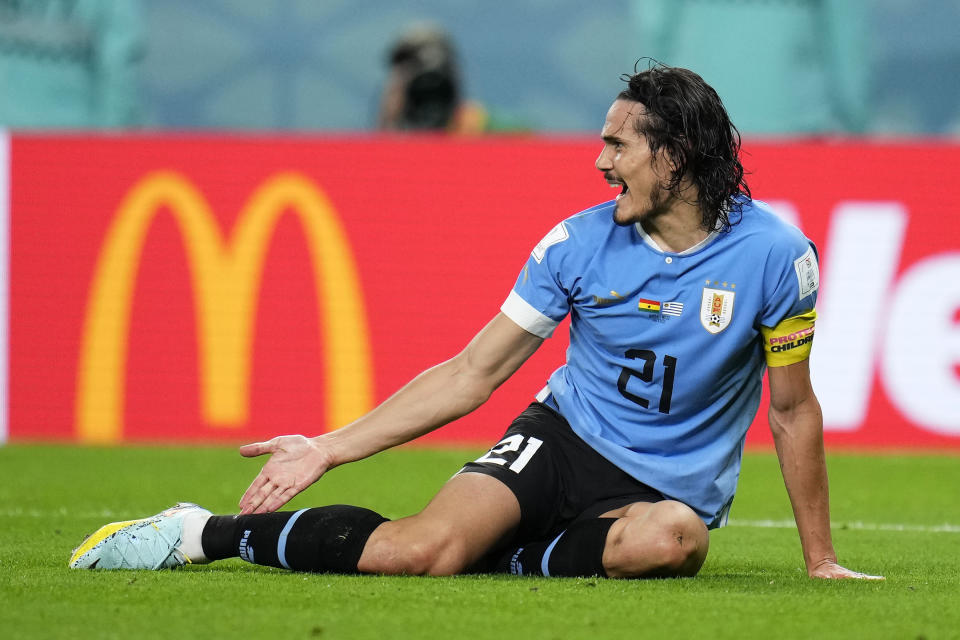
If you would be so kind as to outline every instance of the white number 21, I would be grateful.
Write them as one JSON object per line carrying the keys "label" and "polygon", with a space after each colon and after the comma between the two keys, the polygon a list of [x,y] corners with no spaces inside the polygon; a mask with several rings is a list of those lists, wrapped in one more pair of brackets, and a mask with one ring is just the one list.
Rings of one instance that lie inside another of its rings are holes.
{"label": "white number 21", "polygon": [[533,437],[526,437],[520,434],[514,434],[502,440],[485,455],[475,462],[480,463],[489,463],[497,465],[506,465],[513,456],[500,457],[515,452],[520,452],[507,468],[516,473],[520,473],[543,443],[540,439]]}

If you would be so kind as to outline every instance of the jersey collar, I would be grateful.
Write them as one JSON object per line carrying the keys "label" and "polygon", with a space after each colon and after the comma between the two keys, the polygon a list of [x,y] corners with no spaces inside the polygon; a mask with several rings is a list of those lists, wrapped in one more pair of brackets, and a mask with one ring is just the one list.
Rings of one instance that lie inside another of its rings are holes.
{"label": "jersey collar", "polygon": [[680,255],[680,256],[693,254],[701,250],[714,241],[719,234],[719,230],[712,231],[701,241],[695,245],[681,252],[670,252],[666,251],[660,247],[656,243],[643,229],[640,223],[637,221],[634,225],[636,230],[645,244],[659,253],[664,254]]}

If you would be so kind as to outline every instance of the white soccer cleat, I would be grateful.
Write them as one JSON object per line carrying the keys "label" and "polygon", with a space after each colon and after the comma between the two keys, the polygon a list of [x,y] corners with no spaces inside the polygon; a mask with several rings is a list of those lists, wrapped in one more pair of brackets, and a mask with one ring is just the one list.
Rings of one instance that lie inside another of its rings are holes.
{"label": "white soccer cleat", "polygon": [[73,553],[69,562],[69,568],[94,569],[146,569],[153,570],[176,567],[191,563],[191,559],[177,549],[182,543],[183,520],[188,514],[199,513],[210,516],[211,512],[193,503],[179,503],[156,515],[142,519],[112,523],[102,527],[87,538]]}

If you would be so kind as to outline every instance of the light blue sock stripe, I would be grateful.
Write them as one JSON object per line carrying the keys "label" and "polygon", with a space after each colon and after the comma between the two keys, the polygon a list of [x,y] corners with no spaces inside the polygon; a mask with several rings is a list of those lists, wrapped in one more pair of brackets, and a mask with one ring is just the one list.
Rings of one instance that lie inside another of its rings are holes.
{"label": "light blue sock stripe", "polygon": [[289,533],[296,521],[307,509],[301,509],[293,514],[287,522],[281,532],[278,540],[277,555],[279,561],[282,566],[287,569],[290,569],[285,557],[285,551],[287,539]]}
{"label": "light blue sock stripe", "polygon": [[551,577],[548,569],[549,559],[555,546],[563,535],[566,532],[564,531],[554,539],[544,552],[541,563],[541,572],[544,577]]}

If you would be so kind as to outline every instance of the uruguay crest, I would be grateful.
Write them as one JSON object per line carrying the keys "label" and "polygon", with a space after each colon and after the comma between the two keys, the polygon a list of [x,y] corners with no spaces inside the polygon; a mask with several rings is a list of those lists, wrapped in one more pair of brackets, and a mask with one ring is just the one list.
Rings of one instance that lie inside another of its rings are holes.
{"label": "uruguay crest", "polygon": [[700,320],[703,327],[712,334],[716,334],[726,329],[732,318],[734,307],[735,292],[730,290],[704,287],[702,297],[700,313]]}

